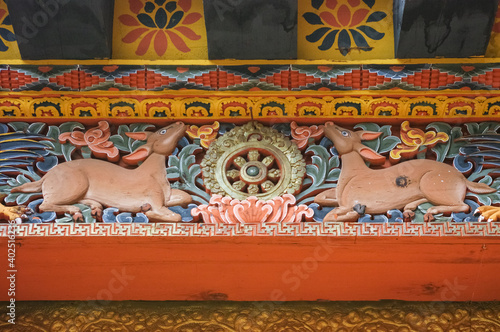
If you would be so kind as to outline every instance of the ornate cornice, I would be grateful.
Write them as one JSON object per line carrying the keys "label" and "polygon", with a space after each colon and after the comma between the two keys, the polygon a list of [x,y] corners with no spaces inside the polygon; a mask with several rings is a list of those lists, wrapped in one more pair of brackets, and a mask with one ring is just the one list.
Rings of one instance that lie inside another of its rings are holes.
{"label": "ornate cornice", "polygon": [[[491,236],[496,237],[500,236],[500,222],[479,223],[475,222],[458,223],[454,222],[414,223],[347,223],[325,222],[323,223],[282,223],[244,224],[207,224],[185,223],[153,223],[149,224],[127,223],[61,224],[21,224],[16,226],[16,237],[68,237],[95,236],[99,237],[114,236],[146,236],[201,237],[219,237],[274,236],[278,237],[285,236],[323,236],[342,237],[349,236],[372,237],[485,237]],[[9,225],[0,223],[0,236],[6,236]]]}
{"label": "ornate cornice", "polygon": [[239,302],[124,302],[91,301],[87,302],[25,302],[17,303],[18,314],[15,326],[9,324],[2,318],[0,325],[1,331],[147,331],[315,331],[427,331],[431,330],[448,331],[495,331],[500,329],[500,306],[496,303],[400,302],[393,301],[361,303],[349,302],[316,303],[310,302]]}

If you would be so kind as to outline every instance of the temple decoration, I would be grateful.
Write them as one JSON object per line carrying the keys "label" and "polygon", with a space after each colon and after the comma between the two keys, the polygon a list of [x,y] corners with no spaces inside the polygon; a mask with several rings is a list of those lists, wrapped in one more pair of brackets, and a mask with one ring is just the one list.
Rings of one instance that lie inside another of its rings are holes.
{"label": "temple decoration", "polygon": [[402,158],[412,158],[420,153],[424,154],[429,147],[433,147],[439,142],[446,142],[450,139],[446,133],[442,132],[437,133],[432,131],[425,132],[416,128],[410,128],[409,121],[404,121],[401,125],[401,130],[400,135],[402,143],[397,145],[391,152],[390,155],[391,161],[398,161]]}
{"label": "temple decoration", "polygon": [[0,0],[0,59],[19,59],[20,57],[19,49],[10,18],[7,6],[4,0]]}
{"label": "temple decoration", "polygon": [[[39,207],[40,211],[52,211],[58,213],[69,213],[75,221],[84,221],[81,208],[75,204],[87,205],[92,211],[92,216],[101,219],[103,212],[103,206],[134,213],[143,212],[149,219],[166,222],[181,221],[181,216],[167,208],[168,206],[186,204],[191,202],[191,196],[177,189],[171,189],[169,182],[166,178],[165,157],[172,153],[178,140],[185,134],[185,125],[181,123],[176,123],[154,132],[138,132],[128,133],[128,137],[148,141],[123,159],[126,163],[135,163],[144,160],[140,167],[134,170],[129,170],[108,162],[87,158],[70,161],[55,166],[45,175],[37,181],[24,183],[11,189],[10,193],[35,193],[42,192],[43,201]],[[105,138],[110,136],[108,124],[104,121],[100,121],[100,129],[92,129],[90,133],[98,132],[98,136],[102,136],[102,131],[106,131]],[[71,142],[80,144],[73,132]],[[88,137],[94,138],[93,134]]]}
{"label": "temple decoration", "polygon": [[244,199],[251,196],[255,196],[260,199],[268,199],[276,197],[282,194],[295,194],[300,190],[305,171],[305,162],[297,146],[282,134],[277,131],[256,122],[250,122],[240,127],[236,127],[224,135],[211,145],[201,164],[205,186],[212,194],[227,195],[239,199]]}
{"label": "temple decoration", "polygon": [[205,148],[208,148],[212,142],[216,139],[218,133],[219,127],[219,122],[215,121],[212,125],[204,125],[199,127],[195,125],[188,126],[186,132],[188,136],[194,139],[200,139],[200,145]]}
{"label": "temple decoration", "polygon": [[394,54],[394,34],[392,16],[392,3],[384,1],[362,0],[332,0],[320,1],[312,0],[299,2],[298,57],[306,59],[343,59],[392,58]]}
{"label": "temple decoration", "polygon": [[120,58],[139,58],[146,56],[150,59],[176,59],[180,58],[187,59],[207,59],[207,39],[206,35],[202,1],[181,0],[177,1],[158,1],[130,0],[117,2],[115,7],[113,56]]}
{"label": "temple decoration", "polygon": [[[405,221],[421,222],[434,220],[464,222],[497,219],[496,210],[500,200],[500,182],[497,178],[500,122],[486,121],[453,125],[443,122],[431,122],[425,125],[407,120],[395,125],[370,122],[353,123],[353,116],[334,118],[335,122],[313,122],[307,118],[295,117],[291,123],[271,117],[272,126],[265,122],[251,121],[241,125],[223,119],[201,125],[173,123],[165,128],[148,123],[129,123],[99,120],[96,124],[73,121],[60,123],[30,122],[17,121],[1,124],[0,192],[4,196],[1,208],[4,219],[14,219],[23,223],[63,223],[75,221],[90,223],[146,223],[160,221],[198,223],[273,223],[338,221],[399,223]],[[258,111],[282,109],[264,98],[252,101],[265,103]],[[394,155],[407,159],[394,165],[387,160]],[[185,103],[201,105],[201,98],[186,98]],[[495,107],[496,99],[482,101]],[[297,100],[285,100],[291,104],[296,105]],[[337,123],[345,124],[349,128],[343,129]]]}
{"label": "temple decoration", "polygon": [[239,223],[243,224],[252,223],[265,223],[269,222],[276,223],[283,223],[307,221],[312,221],[314,212],[305,205],[295,205],[296,201],[295,197],[289,193],[284,195],[265,201],[253,196],[241,201],[237,199],[233,199],[229,196],[223,197],[220,195],[213,195],[210,201],[209,205],[202,205],[192,210],[192,213],[195,218],[200,216],[205,223],[217,223],[230,224]]}

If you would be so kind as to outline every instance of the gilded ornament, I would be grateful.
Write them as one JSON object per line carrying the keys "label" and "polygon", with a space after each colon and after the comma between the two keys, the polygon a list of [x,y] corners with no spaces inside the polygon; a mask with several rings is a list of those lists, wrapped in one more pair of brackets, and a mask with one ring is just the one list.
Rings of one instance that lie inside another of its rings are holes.
{"label": "gilded ornament", "polygon": [[283,194],[295,194],[300,190],[305,171],[305,161],[297,146],[290,141],[287,137],[276,130],[265,126],[257,122],[250,122],[242,126],[237,127],[222,136],[211,144],[201,164],[204,183],[211,194],[226,195],[239,199],[244,199],[250,196],[255,196],[260,199],[271,199]]}

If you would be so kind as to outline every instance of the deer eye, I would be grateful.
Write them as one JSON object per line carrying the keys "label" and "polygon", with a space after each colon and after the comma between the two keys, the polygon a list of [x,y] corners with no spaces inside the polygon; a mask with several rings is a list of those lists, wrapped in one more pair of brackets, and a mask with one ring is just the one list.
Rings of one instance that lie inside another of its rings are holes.
{"label": "deer eye", "polygon": [[349,132],[344,130],[345,131],[341,131],[341,134],[345,137],[351,136],[350,135],[350,133]]}

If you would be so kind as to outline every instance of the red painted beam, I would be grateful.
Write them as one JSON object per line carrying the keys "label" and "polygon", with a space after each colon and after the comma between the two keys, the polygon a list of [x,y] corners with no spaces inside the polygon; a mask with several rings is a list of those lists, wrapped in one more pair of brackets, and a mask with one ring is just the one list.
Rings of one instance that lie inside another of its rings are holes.
{"label": "red painted beam", "polygon": [[[497,280],[500,269],[500,238],[490,237],[273,237],[246,236],[222,237],[70,237],[22,237],[16,239],[16,300],[215,300],[254,301],[337,300],[370,300],[393,299],[413,301],[491,301],[500,299],[500,285]],[[7,261],[7,238],[0,238],[0,257],[2,264]],[[0,278],[0,289],[8,289],[8,279]],[[1,291],[0,300],[8,300],[7,291]]]}

